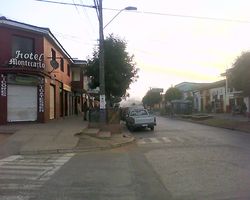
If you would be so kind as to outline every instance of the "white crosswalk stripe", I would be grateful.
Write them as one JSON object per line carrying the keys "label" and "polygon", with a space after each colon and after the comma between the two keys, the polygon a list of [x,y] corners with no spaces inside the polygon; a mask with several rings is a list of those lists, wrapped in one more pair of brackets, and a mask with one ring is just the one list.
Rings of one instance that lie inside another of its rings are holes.
{"label": "white crosswalk stripe", "polygon": [[162,137],[161,139],[165,142],[167,143],[171,143],[171,140],[170,139],[166,137]]}
{"label": "white crosswalk stripe", "polygon": [[163,137],[147,138],[142,138],[137,141],[138,146],[139,145],[154,144],[168,144],[179,143],[183,143],[187,141],[187,139],[176,136],[173,136],[169,137]]}
{"label": "white crosswalk stripe", "polygon": [[[17,155],[8,157],[0,160],[0,199],[9,200],[28,200],[31,198],[35,191],[39,189],[46,181],[50,179],[53,174],[57,171],[67,162],[75,155],[72,153],[67,153],[69,154],[47,155],[25,156]],[[25,195],[12,195],[15,194],[20,194],[22,193],[25,192]]]}
{"label": "white crosswalk stripe", "polygon": [[170,142],[172,141],[167,138],[165,136],[163,140],[160,140],[163,138],[142,138],[137,141],[138,146],[139,145],[154,144],[163,143],[164,141],[166,142]]}
{"label": "white crosswalk stripe", "polygon": [[150,138],[151,143],[159,143],[161,142],[157,139],[159,138]]}

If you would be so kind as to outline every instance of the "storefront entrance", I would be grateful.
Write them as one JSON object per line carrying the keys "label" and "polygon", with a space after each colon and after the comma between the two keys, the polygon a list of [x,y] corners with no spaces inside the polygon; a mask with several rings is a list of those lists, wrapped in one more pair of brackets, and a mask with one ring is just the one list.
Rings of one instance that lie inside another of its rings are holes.
{"label": "storefront entrance", "polygon": [[55,117],[55,86],[51,85],[50,86],[50,119],[54,119]]}
{"label": "storefront entrance", "polygon": [[7,120],[8,122],[29,121],[36,121],[37,119],[37,86],[18,85],[14,85],[10,84],[8,85],[7,112]]}

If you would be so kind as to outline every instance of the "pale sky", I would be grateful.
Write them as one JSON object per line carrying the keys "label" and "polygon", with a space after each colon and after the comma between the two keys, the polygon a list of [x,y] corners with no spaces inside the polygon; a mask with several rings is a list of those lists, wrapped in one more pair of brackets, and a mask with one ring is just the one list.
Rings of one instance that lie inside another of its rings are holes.
{"label": "pale sky", "polygon": [[[103,7],[107,8],[122,9],[128,6],[133,6],[137,7],[138,11],[124,11],[113,21],[106,28],[104,32],[106,36],[112,32],[116,35],[127,41],[127,50],[131,55],[134,54],[138,69],[140,69],[138,81],[131,86],[129,91],[131,98],[142,98],[150,87],[156,87],[163,88],[164,92],[171,86],[185,81],[196,82],[213,82],[221,79],[220,74],[230,67],[236,58],[243,51],[249,50],[250,46],[250,0],[156,0],[152,1],[146,0],[103,0]],[[86,59],[92,56],[93,49],[98,43],[98,20],[94,9],[45,3],[32,0],[1,0],[0,13],[10,19],[38,26],[49,28],[66,50],[73,58]],[[195,18],[161,15],[145,14],[145,12],[149,12],[175,15],[230,19],[248,21],[248,23],[241,23],[233,21],[208,20]],[[118,11],[104,10],[104,25],[107,24]],[[93,5],[93,0],[59,0],[63,2],[89,5]]]}

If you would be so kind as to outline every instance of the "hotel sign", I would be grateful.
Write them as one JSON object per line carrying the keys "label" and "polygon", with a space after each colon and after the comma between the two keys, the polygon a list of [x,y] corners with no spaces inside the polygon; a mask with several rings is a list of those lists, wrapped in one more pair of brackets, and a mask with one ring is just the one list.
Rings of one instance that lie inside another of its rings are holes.
{"label": "hotel sign", "polygon": [[19,50],[18,49],[15,53],[15,57],[10,59],[8,64],[11,65],[25,67],[27,67],[39,69],[43,69],[45,68],[45,64],[43,60],[44,60],[44,54],[25,53],[23,53]]}

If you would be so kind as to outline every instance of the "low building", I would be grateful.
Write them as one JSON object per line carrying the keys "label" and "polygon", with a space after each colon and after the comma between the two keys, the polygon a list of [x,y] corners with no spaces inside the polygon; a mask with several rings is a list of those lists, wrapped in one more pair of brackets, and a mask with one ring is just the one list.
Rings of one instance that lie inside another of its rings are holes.
{"label": "low building", "polygon": [[225,80],[221,80],[216,82],[203,84],[200,87],[193,91],[194,103],[194,109],[198,112],[226,112],[226,102],[225,104],[226,98],[226,82]]}
{"label": "low building", "polygon": [[197,89],[198,88],[203,87],[201,86],[207,85],[207,83],[203,83],[187,82],[184,82],[180,83],[174,86],[174,87],[178,89],[182,92],[183,96],[183,98],[184,100],[188,98],[188,97],[192,97],[193,95],[193,91]]}
{"label": "low building", "polygon": [[[246,116],[250,116],[250,97],[244,96],[242,91],[237,91],[235,88],[231,87],[230,87],[229,83],[228,78],[232,72],[232,68],[230,69],[228,69],[225,73],[221,74],[222,76],[226,77],[226,108],[227,112],[238,112],[240,113],[245,112]],[[246,107],[246,110],[243,109],[243,105],[247,106]]]}
{"label": "low building", "polygon": [[0,20],[0,81],[0,124],[5,124],[9,122],[35,121],[40,122],[46,122],[52,119],[69,116],[75,113],[75,100],[74,96],[82,95],[82,91],[78,92],[72,89],[72,68],[74,61],[55,37],[48,28],[43,28],[11,20],[1,17]]}

